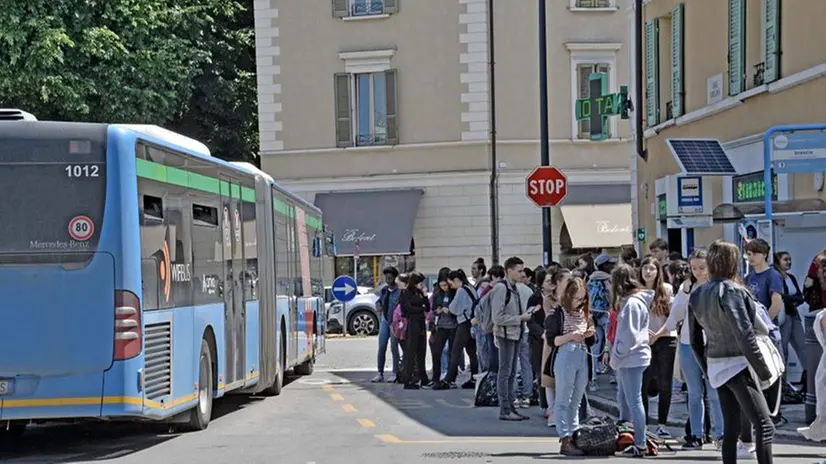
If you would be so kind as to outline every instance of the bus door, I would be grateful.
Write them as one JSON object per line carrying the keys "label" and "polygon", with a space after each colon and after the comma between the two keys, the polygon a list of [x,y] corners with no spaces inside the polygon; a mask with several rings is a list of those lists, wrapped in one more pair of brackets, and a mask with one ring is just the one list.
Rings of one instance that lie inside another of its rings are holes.
{"label": "bus door", "polygon": [[229,238],[229,243],[223,243],[225,269],[224,273],[225,287],[228,291],[224,291],[225,309],[225,334],[226,358],[225,381],[227,385],[245,379],[245,309],[244,280],[245,276],[244,243],[242,222],[243,218],[242,203],[240,197],[240,187],[236,180],[224,176],[221,183],[229,188],[221,188],[222,196],[224,239]]}

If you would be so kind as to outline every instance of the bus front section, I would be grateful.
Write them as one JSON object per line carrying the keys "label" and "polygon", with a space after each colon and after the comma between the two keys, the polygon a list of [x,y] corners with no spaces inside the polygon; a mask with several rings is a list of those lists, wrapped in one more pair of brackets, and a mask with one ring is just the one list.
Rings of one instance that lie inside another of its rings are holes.
{"label": "bus front section", "polygon": [[140,300],[135,291],[123,290],[124,275],[119,269],[123,227],[121,223],[119,162],[115,157],[108,157],[107,125],[102,124],[16,121],[0,123],[0,185],[4,186],[0,200],[0,215],[4,223],[0,230],[0,292],[3,296],[0,314],[0,424],[17,424],[29,420],[101,417],[105,407],[117,405],[123,414],[140,412],[143,400],[127,391],[139,389],[137,381],[128,382],[124,362],[141,362],[142,330]]}

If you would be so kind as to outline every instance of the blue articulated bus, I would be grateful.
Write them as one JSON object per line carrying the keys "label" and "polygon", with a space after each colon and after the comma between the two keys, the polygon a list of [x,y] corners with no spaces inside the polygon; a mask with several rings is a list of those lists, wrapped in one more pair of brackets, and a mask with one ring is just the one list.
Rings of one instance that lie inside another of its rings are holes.
{"label": "blue articulated bus", "polygon": [[208,427],[214,399],[231,392],[279,394],[288,369],[300,375],[311,375],[316,356],[324,351],[323,257],[330,241],[322,224],[321,211],[278,186],[272,178],[248,164],[228,163],[213,157],[203,144],[155,126],[116,125],[19,120],[0,122],[0,219],[0,295],[0,430],[6,434],[22,433],[28,422],[71,419],[144,420],[168,421],[196,431]]}

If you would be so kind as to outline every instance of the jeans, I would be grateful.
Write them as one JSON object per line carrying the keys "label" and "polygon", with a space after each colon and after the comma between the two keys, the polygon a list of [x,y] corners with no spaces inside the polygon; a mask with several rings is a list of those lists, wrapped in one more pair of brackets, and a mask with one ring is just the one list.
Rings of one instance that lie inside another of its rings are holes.
{"label": "jeans", "polygon": [[769,464],[773,463],[772,452],[772,445],[775,429],[765,397],[755,382],[748,369],[744,369],[719,388],[718,393],[723,414],[725,432],[723,436],[722,453],[723,464],[735,464],[737,460],[737,442],[744,430],[741,430],[741,415],[745,415],[756,431],[756,457],[759,464]]}
{"label": "jeans", "polygon": [[781,352],[787,364],[788,363],[789,353],[789,347],[790,343],[794,350],[801,367],[805,369],[806,365],[805,358],[806,354],[805,347],[805,335],[802,322],[799,315],[787,316],[780,328],[782,340],[781,344],[782,348]]}
{"label": "jeans", "polygon": [[594,312],[593,317],[595,324],[595,334],[596,342],[591,346],[591,351],[594,361],[591,366],[592,370],[592,378],[596,380],[597,374],[597,370],[602,351],[604,350],[607,340],[607,330],[609,323],[609,312]]}
{"label": "jeans", "polygon": [[639,367],[621,368],[616,370],[617,390],[617,400],[620,411],[620,420],[629,420],[633,424],[634,430],[635,445],[640,448],[645,448],[646,444],[646,417],[642,397],[642,386],[643,374],[646,368],[644,365]]}
{"label": "jeans", "polygon": [[399,340],[392,335],[390,323],[382,316],[381,318],[378,342],[378,348],[377,365],[379,374],[383,374],[385,369],[387,345],[389,341],[393,365],[392,373],[398,375],[401,369],[399,347]]}
{"label": "jeans", "polygon": [[529,341],[529,337],[527,333],[523,333],[519,343],[518,357],[519,361],[519,368],[522,380],[522,391],[519,397],[525,399],[531,399],[533,395],[533,369],[531,353],[531,349]]}
{"label": "jeans", "polygon": [[477,346],[477,353],[479,365],[479,372],[486,372],[490,370],[490,351],[488,345],[488,340],[486,335],[478,326],[474,332]]}
{"label": "jeans", "polygon": [[713,388],[705,377],[690,345],[680,343],[679,348],[680,352],[679,359],[688,394],[687,407],[692,430],[691,431],[692,436],[698,438],[703,437],[704,412],[703,395],[704,387],[706,391],[710,405],[712,429],[714,438],[718,438],[724,435],[723,416],[717,389]]}
{"label": "jeans", "polygon": [[568,343],[559,347],[554,365],[555,386],[554,416],[557,426],[557,432],[561,438],[570,437],[578,425],[577,416],[581,406],[588,380],[587,346],[580,343]]}
{"label": "jeans", "polygon": [[516,369],[518,361],[519,348],[520,340],[510,340],[497,336],[499,367],[497,377],[497,392],[500,409],[500,415],[507,415],[515,411],[513,406],[514,400],[514,390],[516,378]]}
{"label": "jeans", "polygon": [[651,347],[652,356],[651,363],[645,371],[643,378],[642,390],[642,397],[647,421],[649,414],[649,398],[648,393],[649,385],[656,379],[659,401],[658,401],[657,424],[662,425],[666,424],[670,410],[672,395],[672,383],[677,344],[677,339],[673,337],[664,337],[657,340]]}
{"label": "jeans", "polygon": [[485,339],[483,344],[487,353],[488,364],[488,370],[495,373],[498,372],[499,366],[499,350],[495,342],[495,336],[491,333],[484,335]]}

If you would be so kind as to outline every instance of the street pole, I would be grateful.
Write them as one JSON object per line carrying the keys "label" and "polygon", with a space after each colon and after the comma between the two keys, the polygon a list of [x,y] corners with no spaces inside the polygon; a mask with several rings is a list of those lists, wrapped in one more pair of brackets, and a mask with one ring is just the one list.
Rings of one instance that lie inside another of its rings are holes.
{"label": "street pole", "polygon": [[489,91],[490,99],[489,103],[490,121],[490,180],[489,184],[491,233],[492,265],[499,265],[499,236],[498,211],[499,207],[498,180],[498,168],[496,125],[496,116],[495,67],[495,60],[494,13],[494,0],[488,0],[488,53]]}
{"label": "street pole", "polygon": [[[539,68],[540,102],[540,129],[541,151],[541,166],[550,166],[548,114],[548,91],[546,13],[546,0],[538,0],[539,36]],[[541,208],[542,212],[543,261],[545,267],[549,266],[553,258],[551,233],[552,229],[551,207]]]}

